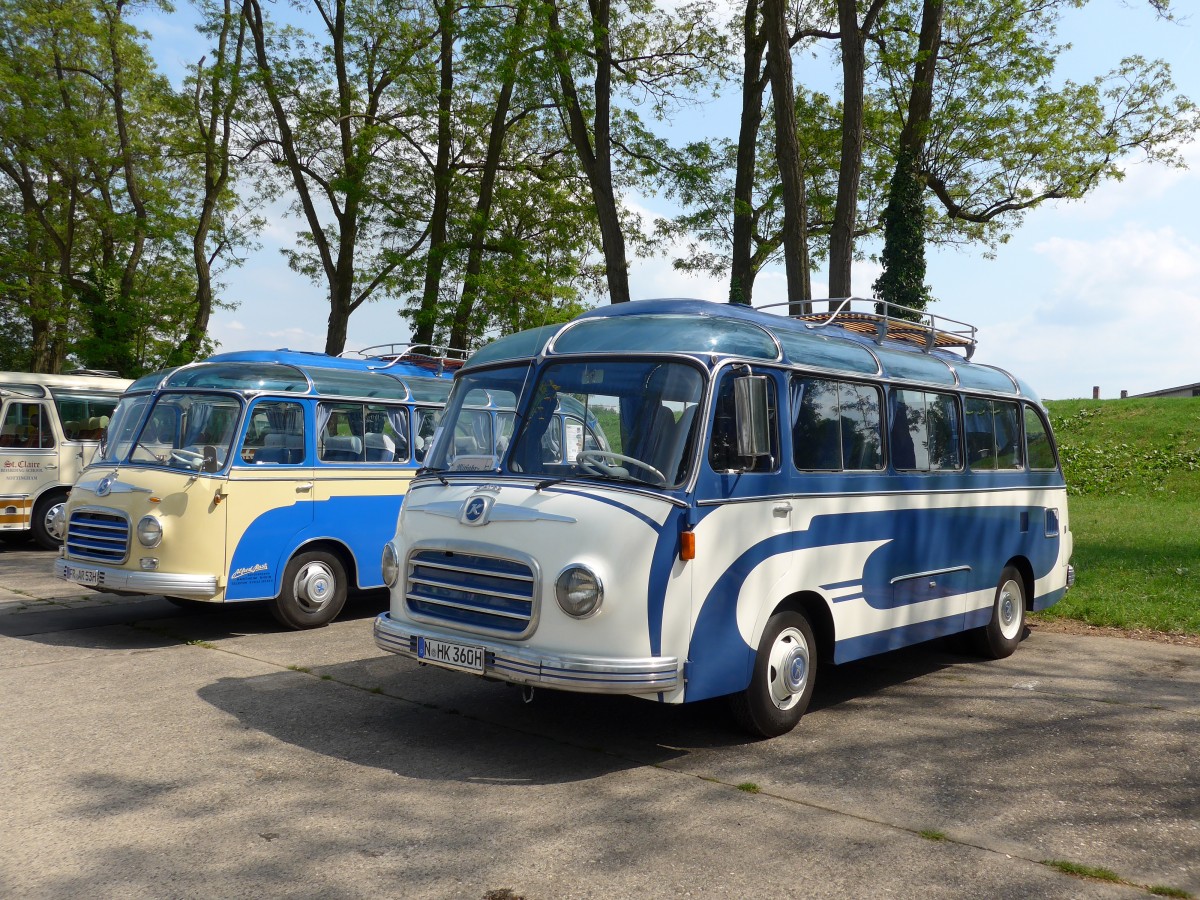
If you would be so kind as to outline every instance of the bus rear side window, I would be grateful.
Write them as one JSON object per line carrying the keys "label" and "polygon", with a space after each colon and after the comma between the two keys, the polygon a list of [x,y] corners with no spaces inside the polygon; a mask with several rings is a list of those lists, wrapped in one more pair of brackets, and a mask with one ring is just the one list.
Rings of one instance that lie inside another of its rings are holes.
{"label": "bus rear side window", "polygon": [[1030,468],[1034,470],[1054,470],[1056,466],[1055,454],[1050,437],[1050,432],[1040,414],[1033,407],[1026,405],[1024,409],[1024,415],[1026,439],[1026,450]]}
{"label": "bus rear side window", "polygon": [[790,388],[793,423],[793,452],[796,469],[813,471],[876,470],[882,468],[882,433],[879,391],[875,388],[864,385],[815,378],[793,377]]}
{"label": "bus rear side window", "polygon": [[903,471],[961,471],[960,433],[956,402],[952,395],[935,392],[896,389],[891,392],[891,408],[890,449],[893,468]]}

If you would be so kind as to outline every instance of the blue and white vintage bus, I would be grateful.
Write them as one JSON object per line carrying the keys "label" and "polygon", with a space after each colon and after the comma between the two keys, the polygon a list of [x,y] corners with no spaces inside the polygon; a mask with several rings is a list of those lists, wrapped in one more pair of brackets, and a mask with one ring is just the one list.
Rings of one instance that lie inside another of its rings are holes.
{"label": "blue and white vintage bus", "polygon": [[[778,735],[793,728],[809,703],[819,662],[841,663],[948,634],[967,631],[981,652],[996,659],[1011,654],[1023,637],[1025,613],[1058,602],[1073,580],[1066,491],[1048,418],[1033,389],[1008,371],[972,362],[977,330],[948,319],[896,308],[877,314],[875,301],[840,301],[832,314],[792,318],[739,306],[687,300],[655,300],[602,307],[561,326],[548,326],[502,338],[474,354],[458,374],[435,445],[408,491],[395,538],[384,548],[383,575],[392,589],[391,608],[374,622],[375,642],[386,650],[427,663],[532,687],[628,694],[673,704],[727,695],[738,721],[758,736]],[[453,436],[470,412],[464,401],[479,390],[516,407],[514,437],[491,457],[463,453]],[[554,417],[566,398],[583,411],[586,425],[564,430]]]}
{"label": "blue and white vintage bus", "polygon": [[[405,490],[425,456],[451,386],[450,377],[463,360],[388,349],[380,355],[354,359],[291,351],[224,353],[193,364],[145,376],[130,385],[113,414],[105,445],[73,488],[63,514],[64,548],[54,568],[61,578],[102,591],[160,594],[184,602],[234,602],[267,600],[278,621],[294,629],[325,625],[341,611],[349,587],[383,587],[379,550],[392,535]],[[476,394],[468,411],[485,418],[495,415],[483,394]]]}

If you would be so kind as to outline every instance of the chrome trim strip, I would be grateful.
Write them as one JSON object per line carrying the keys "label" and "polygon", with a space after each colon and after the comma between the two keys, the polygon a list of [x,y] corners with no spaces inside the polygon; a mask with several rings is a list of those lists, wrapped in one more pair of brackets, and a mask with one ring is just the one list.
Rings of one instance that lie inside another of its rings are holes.
{"label": "chrome trim strip", "polygon": [[68,566],[98,571],[100,582],[96,585],[79,585],[101,591],[126,591],[148,594],[157,594],[188,599],[209,600],[218,593],[217,576],[182,575],[154,572],[130,571],[100,566],[86,562],[78,562],[59,559],[55,561],[54,571],[56,577],[65,580],[64,568]]}
{"label": "chrome trim strip", "polygon": [[898,576],[891,579],[889,584],[894,585],[900,582],[920,578],[928,577],[965,571],[967,572],[971,571],[971,567],[967,565],[958,566],[916,573]]}
{"label": "chrome trim strip", "polygon": [[485,676],[516,683],[566,688],[577,692],[619,694],[657,693],[676,689],[683,684],[682,668],[677,657],[620,658],[540,653],[532,649],[479,640],[470,636],[415,627],[392,619],[389,613],[382,613],[375,620],[373,630],[375,642],[380,649],[430,665],[439,663],[418,659],[416,647],[418,636],[482,647],[486,653]]}
{"label": "chrome trim strip", "polygon": [[834,498],[870,498],[896,496],[924,496],[990,494],[996,493],[1050,491],[1065,492],[1065,485],[1042,486],[1027,484],[1000,487],[956,488],[869,491],[833,491],[825,492],[769,494],[747,497],[736,497],[696,500],[696,507],[706,507],[785,500],[823,499]]}

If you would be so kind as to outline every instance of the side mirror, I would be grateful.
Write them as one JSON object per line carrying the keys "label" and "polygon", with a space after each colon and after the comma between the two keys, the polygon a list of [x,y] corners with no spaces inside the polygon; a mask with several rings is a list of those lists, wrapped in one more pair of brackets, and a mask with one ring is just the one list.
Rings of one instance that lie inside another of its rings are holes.
{"label": "side mirror", "polygon": [[771,455],[768,406],[768,376],[744,375],[734,378],[734,393],[737,439],[737,452],[739,456],[756,458]]}

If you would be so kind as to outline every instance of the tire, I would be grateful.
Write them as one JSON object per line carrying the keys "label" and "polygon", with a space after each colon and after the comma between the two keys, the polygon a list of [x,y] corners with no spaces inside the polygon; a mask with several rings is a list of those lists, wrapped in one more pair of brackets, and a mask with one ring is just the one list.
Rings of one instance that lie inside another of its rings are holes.
{"label": "tire", "polygon": [[992,659],[1000,659],[1008,657],[1017,649],[1023,636],[1026,605],[1026,592],[1024,580],[1018,569],[1007,565],[1002,572],[996,589],[991,618],[987,625],[969,633],[974,650],[980,655]]}
{"label": "tire", "polygon": [[743,692],[730,696],[730,706],[737,723],[751,734],[762,737],[775,737],[791,731],[799,721],[809,705],[814,687],[818,663],[815,640],[810,622],[804,613],[792,611],[782,611],[773,615],[768,622],[759,644],[749,685]]}
{"label": "tire", "polygon": [[67,493],[62,491],[54,491],[40,497],[33,507],[31,529],[34,540],[41,548],[49,550],[59,550],[65,537],[65,517],[60,519],[59,515],[67,501]]}
{"label": "tire", "polygon": [[343,607],[347,596],[347,580],[342,562],[335,556],[323,551],[309,551],[295,555],[285,567],[280,594],[269,604],[272,615],[283,625],[298,630],[320,627],[326,625],[338,615]]}

